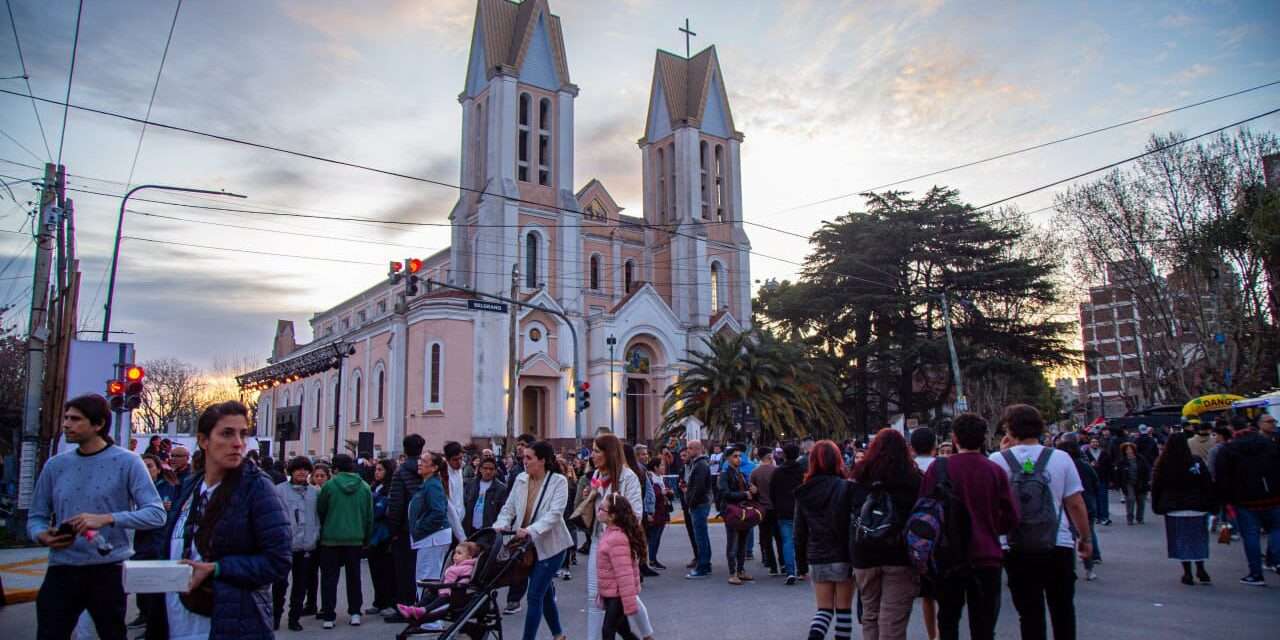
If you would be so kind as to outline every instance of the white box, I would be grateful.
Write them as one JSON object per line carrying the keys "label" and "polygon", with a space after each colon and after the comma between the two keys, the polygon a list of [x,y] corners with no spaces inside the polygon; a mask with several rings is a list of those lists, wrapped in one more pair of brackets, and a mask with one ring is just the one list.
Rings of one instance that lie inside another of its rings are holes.
{"label": "white box", "polygon": [[172,560],[130,560],[124,562],[123,577],[125,593],[158,593],[187,592],[192,574],[192,567]]}

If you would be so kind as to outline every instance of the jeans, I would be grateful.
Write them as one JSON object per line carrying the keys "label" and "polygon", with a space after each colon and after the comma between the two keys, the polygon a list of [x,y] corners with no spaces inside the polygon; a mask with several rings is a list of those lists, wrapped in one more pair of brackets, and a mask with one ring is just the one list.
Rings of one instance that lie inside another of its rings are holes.
{"label": "jeans", "polygon": [[337,591],[338,575],[340,569],[345,575],[348,615],[360,614],[363,604],[361,582],[361,546],[321,546],[319,550],[321,566],[321,604],[320,619],[330,621],[336,620]]}
{"label": "jeans", "polygon": [[1001,601],[1001,571],[999,567],[973,568],[971,575],[947,578],[940,581],[937,594],[938,610],[938,625],[941,640],[958,640],[962,612],[967,604],[969,633],[970,640],[990,640],[994,639]]}
{"label": "jeans", "polygon": [[1261,529],[1264,527],[1269,530],[1266,556],[1268,565],[1280,565],[1280,506],[1259,510],[1236,507],[1237,524],[1247,560],[1250,576],[1261,576],[1263,572],[1261,541]]}
{"label": "jeans", "polygon": [[665,526],[661,525],[647,527],[645,531],[648,549],[648,558],[651,565],[658,562],[658,553]]}
{"label": "jeans", "polygon": [[1144,521],[1147,493],[1143,492],[1137,492],[1134,485],[1125,485],[1124,489],[1125,497],[1126,515],[1127,521],[1131,523],[1135,520],[1140,523]]}
{"label": "jeans", "polygon": [[781,541],[782,561],[783,566],[782,572],[789,576],[797,575],[796,570],[794,540],[794,520],[790,519],[780,519],[777,523],[777,530]]}
{"label": "jeans", "polygon": [[778,532],[778,521],[774,510],[766,510],[759,528],[759,537],[763,564],[773,572],[781,571],[779,560],[782,555],[781,546],[781,538]]}
{"label": "jeans", "polygon": [[1005,555],[1005,564],[1012,601],[1019,615],[1021,638],[1025,640],[1046,640],[1045,611],[1047,606],[1055,640],[1074,640],[1076,636],[1076,625],[1074,604],[1074,588],[1076,579],[1073,548],[1057,547],[1050,552],[1034,554],[1011,551]]}
{"label": "jeans", "polygon": [[862,639],[867,640],[905,640],[914,602],[920,593],[920,576],[912,566],[882,566],[871,568],[854,570],[862,611],[860,618],[862,625]]}
{"label": "jeans", "polygon": [[705,504],[689,509],[696,543],[696,555],[697,561],[696,572],[707,574],[711,572],[711,558],[712,554],[708,528],[708,519],[710,512],[710,504]]}
{"label": "jeans", "polygon": [[741,530],[734,530],[726,527],[726,556],[729,574],[732,576],[745,571],[745,559],[748,548],[748,535],[751,529]]}
{"label": "jeans", "polygon": [[115,563],[83,566],[53,565],[48,567],[36,601],[37,638],[41,640],[67,640],[71,637],[83,612],[88,611],[98,635],[103,640],[126,640],[126,596],[123,589],[122,563]]}
{"label": "jeans", "polygon": [[[289,616],[289,621],[298,621],[301,617],[305,596],[309,586],[310,577],[314,575],[316,555],[314,551],[292,551],[292,563],[290,575],[274,583],[272,588],[274,612],[274,618],[277,625],[285,612],[286,592],[288,592]],[[293,586],[292,591],[288,589],[291,581]]]}
{"label": "jeans", "polygon": [[417,551],[411,548],[408,534],[403,533],[391,542],[391,553],[394,565],[395,575],[395,601],[399,604],[412,605],[417,601],[416,590],[416,577]]}
{"label": "jeans", "polygon": [[1096,493],[1096,501],[1097,519],[1103,521],[1110,520],[1109,501],[1109,493],[1108,483],[1104,481],[1099,481]]}
{"label": "jeans", "polygon": [[535,640],[540,622],[544,617],[553,638],[563,634],[559,618],[554,583],[555,574],[563,565],[565,552],[573,552],[571,547],[546,559],[541,559],[533,566],[528,579],[528,605],[523,628],[523,640]]}

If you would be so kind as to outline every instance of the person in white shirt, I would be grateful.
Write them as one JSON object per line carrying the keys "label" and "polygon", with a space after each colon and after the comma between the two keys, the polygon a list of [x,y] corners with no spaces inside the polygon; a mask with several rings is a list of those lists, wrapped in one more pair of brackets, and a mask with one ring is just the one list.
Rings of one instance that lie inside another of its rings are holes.
{"label": "person in white shirt", "polygon": [[[1034,640],[1046,638],[1045,611],[1047,607],[1055,640],[1073,640],[1076,636],[1074,600],[1075,570],[1073,547],[1083,560],[1092,555],[1090,523],[1083,497],[1083,486],[1074,463],[1067,453],[1039,444],[1046,427],[1038,410],[1028,405],[1013,405],[1006,408],[1000,422],[1008,434],[1001,444],[1002,451],[991,454],[990,460],[1008,472],[1014,485],[1015,500],[1019,498],[1018,481],[1022,474],[1032,475],[1038,472],[1044,452],[1049,452],[1043,470],[1057,515],[1056,545],[1050,550],[1031,550],[1012,543],[1005,557],[1009,590],[1020,620],[1021,638]],[[1016,533],[1024,531],[1031,513],[1025,506]],[[1009,456],[1016,464],[1010,465]]]}
{"label": "person in white shirt", "polygon": [[[914,455],[914,459],[921,473],[924,474],[935,459],[935,453],[937,446],[937,439],[933,430],[927,427],[922,427],[910,431],[910,445]],[[930,634],[931,638],[937,634]]]}
{"label": "person in white shirt", "polygon": [[466,534],[462,523],[464,518],[465,502],[464,496],[465,486],[462,470],[464,462],[463,449],[459,443],[450,441],[446,443],[443,450],[449,479],[448,486],[449,522],[455,539],[460,542],[466,540]]}

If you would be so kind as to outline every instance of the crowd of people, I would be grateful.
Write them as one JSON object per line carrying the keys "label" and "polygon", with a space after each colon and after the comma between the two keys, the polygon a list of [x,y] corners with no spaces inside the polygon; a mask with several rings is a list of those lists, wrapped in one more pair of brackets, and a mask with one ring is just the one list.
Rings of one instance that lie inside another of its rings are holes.
{"label": "crowd of people", "polygon": [[[1179,433],[1088,431],[1049,434],[1038,410],[1026,405],[1009,406],[994,427],[973,413],[956,417],[944,442],[931,429],[880,430],[866,443],[803,440],[770,446],[672,441],[654,448],[601,431],[583,448],[558,451],[548,442],[522,435],[506,455],[450,441],[434,452],[417,433],[404,438],[399,459],[307,458],[275,461],[248,450],[249,410],[235,401],[212,405],[198,418],[195,453],[154,438],[140,456],[110,441],[111,407],[102,396],[85,395],[66,402],[62,432],[75,449],[51,458],[38,478],[27,531],[49,550],[49,570],[37,598],[38,637],[67,639],[85,612],[103,639],[126,638],[128,628],[142,628],[144,638],[271,638],[281,625],[300,632],[312,618],[327,630],[338,625],[338,578],[345,583],[346,625],[360,626],[368,616],[436,631],[446,624],[451,592],[469,581],[485,549],[468,539],[480,530],[502,529],[529,546],[536,556],[526,578],[508,589],[502,614],[525,613],[522,638],[534,640],[543,624],[556,640],[565,638],[556,591],[584,555],[587,640],[656,637],[655,622],[642,598],[643,580],[667,569],[658,559],[664,531],[679,508],[691,551],[686,580],[713,577],[712,522],[724,524],[724,579],[736,589],[757,580],[747,568],[757,549],[768,574],[788,586],[811,583],[815,607],[807,627],[810,639],[851,638],[856,624],[870,640],[904,639],[918,600],[929,638],[957,638],[966,607],[970,638],[993,638],[1005,580],[1023,638],[1075,638],[1076,559],[1091,581],[1102,558],[1095,527],[1110,525],[1111,490],[1121,492],[1129,525],[1143,525],[1147,509],[1164,518],[1168,557],[1180,563],[1184,585],[1212,583],[1206,569],[1212,530],[1242,540],[1248,569],[1243,585],[1265,585],[1264,570],[1280,571],[1280,448],[1272,415],[1211,425],[1192,423]],[[137,595],[138,618],[127,623],[121,564],[127,559],[180,560],[193,573],[186,592]],[[362,573],[367,562],[373,597],[366,609]]]}

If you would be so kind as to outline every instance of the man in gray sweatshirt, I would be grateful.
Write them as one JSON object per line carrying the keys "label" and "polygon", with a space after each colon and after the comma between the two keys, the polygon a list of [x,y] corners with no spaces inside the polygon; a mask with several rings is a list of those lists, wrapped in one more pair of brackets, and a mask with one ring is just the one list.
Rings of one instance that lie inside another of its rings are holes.
{"label": "man in gray sweatshirt", "polygon": [[102,640],[126,639],[126,603],[122,577],[122,562],[134,554],[126,529],[154,529],[164,526],[166,517],[162,502],[140,456],[113,444],[108,435],[111,421],[110,405],[102,395],[90,394],[66,402],[61,426],[68,442],[78,447],[49,459],[37,480],[27,524],[27,536],[50,548],[48,569],[37,598],[37,637],[41,639],[69,639],[81,614],[87,609]]}

